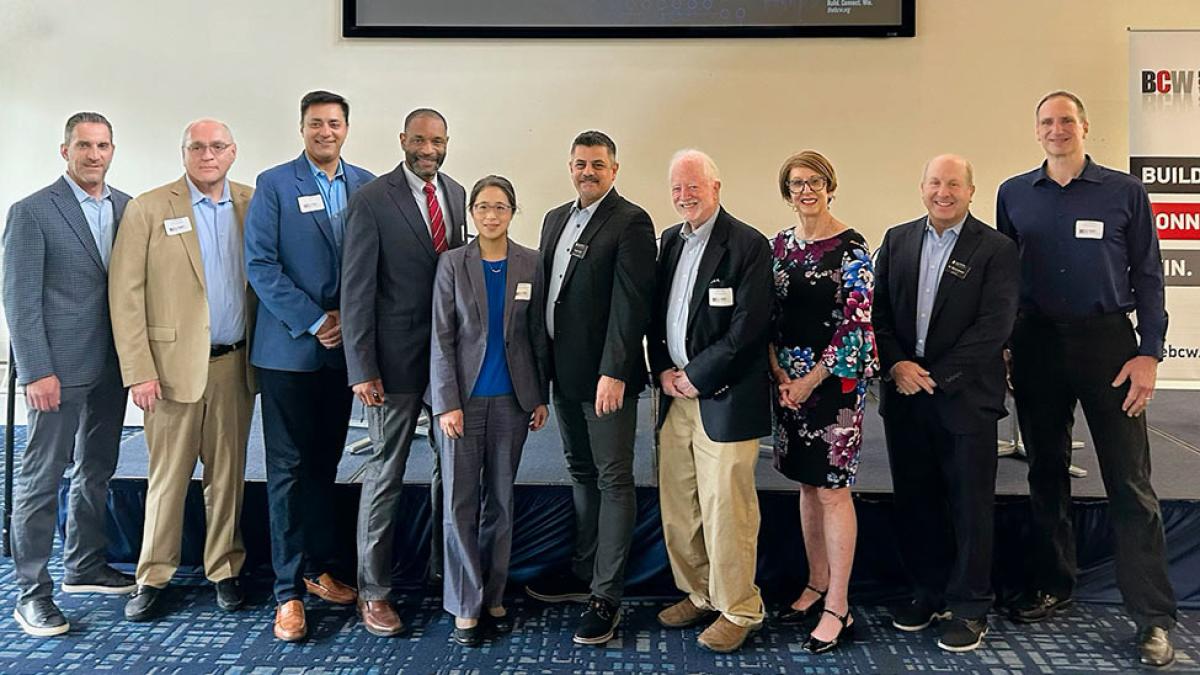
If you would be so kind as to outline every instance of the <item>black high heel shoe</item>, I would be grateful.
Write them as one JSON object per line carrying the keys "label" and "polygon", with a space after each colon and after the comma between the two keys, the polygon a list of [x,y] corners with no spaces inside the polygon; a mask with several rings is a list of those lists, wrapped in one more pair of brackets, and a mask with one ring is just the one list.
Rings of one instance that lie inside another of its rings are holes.
{"label": "black high heel shoe", "polygon": [[812,654],[820,654],[828,652],[837,647],[840,642],[850,640],[853,634],[854,623],[848,607],[845,615],[839,615],[826,608],[821,611],[832,615],[841,623],[842,627],[832,641],[827,642],[816,638],[810,634],[803,644],[801,648]]}
{"label": "black high heel shoe", "polygon": [[785,610],[777,614],[776,623],[783,625],[803,625],[819,617],[824,608],[824,602],[828,589],[822,591],[806,583],[806,588],[818,594],[818,599],[804,609],[795,609],[790,606]]}

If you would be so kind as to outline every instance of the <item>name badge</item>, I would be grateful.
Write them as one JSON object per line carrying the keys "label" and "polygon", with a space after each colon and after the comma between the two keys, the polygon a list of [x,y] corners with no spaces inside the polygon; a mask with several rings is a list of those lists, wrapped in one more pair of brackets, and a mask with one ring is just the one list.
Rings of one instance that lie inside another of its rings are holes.
{"label": "name badge", "polygon": [[583,259],[587,252],[588,248],[588,244],[579,243],[575,243],[571,250],[571,256],[576,258]]}
{"label": "name badge", "polygon": [[532,287],[531,283],[525,282],[516,283],[515,301],[529,301],[531,298],[531,293]]}
{"label": "name badge", "polygon": [[965,279],[970,271],[970,266],[964,264],[956,260],[952,259],[948,261],[946,271],[950,274],[960,279]]}
{"label": "name badge", "polygon": [[732,288],[708,288],[709,299],[709,307],[730,307],[734,305],[734,294]]}
{"label": "name badge", "polygon": [[298,205],[301,213],[307,213],[324,210],[325,208],[321,195],[317,195],[298,196]]}
{"label": "name badge", "polygon": [[176,235],[187,232],[192,231],[192,228],[189,217],[184,217],[165,219],[163,223],[165,231],[168,236]]}
{"label": "name badge", "polygon": [[1082,239],[1102,239],[1103,235],[1104,225],[1103,221],[1089,220],[1077,220],[1075,226],[1075,237]]}

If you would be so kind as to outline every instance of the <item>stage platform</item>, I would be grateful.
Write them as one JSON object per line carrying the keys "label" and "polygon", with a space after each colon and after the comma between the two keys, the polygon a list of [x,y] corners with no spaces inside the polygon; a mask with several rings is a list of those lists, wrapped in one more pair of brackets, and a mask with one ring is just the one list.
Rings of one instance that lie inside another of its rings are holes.
{"label": "stage platform", "polygon": [[[1200,420],[1195,413],[1200,394],[1188,392],[1159,392],[1149,413],[1154,481],[1163,505],[1172,581],[1182,605],[1200,608],[1200,447]],[[549,568],[565,565],[570,557],[573,520],[571,492],[553,415],[546,429],[530,436],[518,476],[511,582],[515,587]],[[858,485],[854,489],[859,521],[859,539],[851,591],[860,602],[889,602],[902,592],[905,577],[897,552],[890,480],[880,421],[872,403],[865,422],[865,440]],[[797,594],[807,575],[797,515],[797,487],[772,469],[769,440],[765,438],[757,475],[763,526],[760,533],[758,581],[770,601],[783,601]],[[1076,453],[1075,463],[1088,470],[1088,477],[1073,480],[1080,574],[1076,597],[1097,602],[1119,602],[1113,570],[1113,543],[1102,483],[1081,414],[1076,436],[1086,446]],[[631,595],[662,596],[675,592],[662,542],[654,467],[649,400],[641,400],[636,456],[638,516],[627,574]],[[1024,461],[1002,457],[997,485],[995,585],[1002,601],[1022,588],[1026,574],[1029,513]],[[397,526],[395,578],[398,588],[413,590],[421,588],[428,562],[430,533],[428,488],[432,457],[427,440],[416,439],[409,463],[401,508],[406,515]],[[145,505],[146,454],[140,429],[129,428],[123,445],[121,460],[110,491],[110,558],[122,562],[136,562]],[[269,577],[269,543],[261,430],[256,420],[249,451],[243,525],[249,577]],[[366,456],[346,454],[341,464],[335,504],[341,547],[347,560],[354,557],[354,520],[359,488],[355,477]],[[184,565],[196,565],[201,558],[204,510],[198,481],[189,494],[183,548]],[[361,439],[366,430],[352,427],[347,442]],[[1002,439],[1012,427],[1006,419],[1001,423]]]}

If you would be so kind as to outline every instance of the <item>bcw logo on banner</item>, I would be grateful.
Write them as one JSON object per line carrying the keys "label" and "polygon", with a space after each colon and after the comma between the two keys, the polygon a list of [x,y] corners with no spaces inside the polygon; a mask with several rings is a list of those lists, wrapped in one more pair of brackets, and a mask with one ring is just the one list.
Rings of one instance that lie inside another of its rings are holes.
{"label": "bcw logo on banner", "polygon": [[1149,195],[1162,252],[1167,308],[1170,319],[1162,363],[1159,370],[1159,385],[1166,388],[1200,389],[1200,31],[1130,31],[1129,88],[1130,173],[1142,182]]}

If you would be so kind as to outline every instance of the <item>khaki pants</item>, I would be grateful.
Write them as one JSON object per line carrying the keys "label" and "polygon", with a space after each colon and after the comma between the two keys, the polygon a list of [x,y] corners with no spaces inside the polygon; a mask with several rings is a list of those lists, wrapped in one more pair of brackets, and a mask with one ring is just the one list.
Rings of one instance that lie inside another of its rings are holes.
{"label": "khaki pants", "polygon": [[240,572],[245,556],[239,523],[242,506],[246,449],[253,406],[253,396],[247,389],[244,354],[238,350],[210,360],[206,389],[201,399],[193,403],[158,400],[154,411],[145,416],[145,431],[149,452],[149,474],[143,542],[136,574],[138,584],[161,588],[167,585],[179,565],[185,499],[197,459],[204,465],[202,478],[206,519],[204,566],[206,578],[214,582],[237,576]]}
{"label": "khaki pants", "polygon": [[729,621],[743,627],[754,627],[762,623],[764,614],[760,591],[754,583],[760,517],[755,482],[755,468],[758,456],[758,439],[729,443],[711,441],[703,429],[698,400],[674,399],[660,433],[659,485],[664,536],[675,583],[698,608],[720,611]]}

